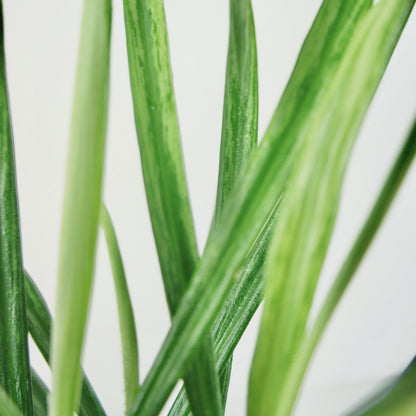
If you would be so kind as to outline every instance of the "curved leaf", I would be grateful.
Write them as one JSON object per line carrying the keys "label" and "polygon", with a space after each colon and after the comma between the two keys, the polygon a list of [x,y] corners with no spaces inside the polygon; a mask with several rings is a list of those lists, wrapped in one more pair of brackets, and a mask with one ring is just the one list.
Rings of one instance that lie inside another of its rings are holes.
{"label": "curved leaf", "polygon": [[[316,123],[316,115],[325,99],[327,91],[326,85],[338,75],[341,64],[346,65],[347,49],[351,36],[362,16],[372,6],[372,2],[364,1],[326,0],[303,47],[294,73],[285,92],[274,119],[281,118],[277,124],[273,122],[264,139],[248,164],[226,203],[218,226],[212,228],[203,257],[180,306],[173,320],[173,324],[153,366],[134,402],[130,415],[146,414],[155,402],[149,399],[154,391],[158,391],[159,401],[164,401],[183,372],[201,341],[201,337],[208,333],[223,305],[244,262],[245,257],[277,201],[281,197],[304,134]],[[351,136],[355,136],[367,109],[371,96],[357,105],[348,124],[348,131]],[[385,39],[392,51],[400,33],[398,28],[394,35]],[[310,68],[298,66],[303,60],[316,62]],[[303,83],[303,89],[291,89]],[[383,60],[383,69],[388,62]]]}
{"label": "curved leaf", "polygon": [[415,414],[416,410],[416,359],[415,357],[402,374],[390,385],[382,390],[377,392],[358,408],[349,414],[352,416],[358,415],[363,416],[388,416],[392,415],[399,416],[411,416]]}
{"label": "curved leaf", "polygon": [[123,364],[124,379],[126,399],[126,408],[128,409],[135,394],[138,388],[139,378],[139,373],[138,350],[134,315],[128,288],[124,268],[118,243],[114,228],[109,214],[104,204],[102,202],[100,214],[100,224],[104,232],[111,264],[115,289],[116,293],[122,348]]}
{"label": "curved leaf", "polygon": [[260,332],[251,372],[248,411],[248,415],[290,415],[301,381],[297,383],[288,382],[297,364],[318,277],[326,254],[336,215],[344,173],[357,130],[357,123],[362,117],[362,109],[368,106],[392,53],[397,39],[409,15],[414,3],[409,1],[384,0],[371,8],[362,16],[346,52],[345,61],[332,81],[326,83],[326,93],[315,116],[318,123],[312,123],[303,138],[303,142],[289,180],[290,184],[267,261],[265,303]]}

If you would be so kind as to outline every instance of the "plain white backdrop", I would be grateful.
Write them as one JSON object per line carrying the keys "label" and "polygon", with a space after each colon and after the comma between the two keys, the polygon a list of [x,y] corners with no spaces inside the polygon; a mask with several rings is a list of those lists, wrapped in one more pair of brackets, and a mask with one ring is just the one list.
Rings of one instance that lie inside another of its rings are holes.
{"label": "plain white backdrop", "polygon": [[[4,0],[8,79],[15,144],[24,262],[53,310],[64,177],[82,1],[24,0]],[[383,226],[327,330],[312,363],[297,409],[298,416],[339,414],[381,380],[401,370],[416,353],[416,163],[411,170]],[[228,1],[165,0],[175,87],[189,189],[200,249],[204,244],[213,211],[217,175],[228,30]],[[139,341],[141,379],[145,376],[169,328],[169,321],[145,199],[130,94],[121,1],[114,1],[108,139],[104,194],[118,233],[135,311]],[[336,227],[319,285],[314,309],[315,313],[368,211],[416,113],[416,17],[413,13],[359,136],[347,174]],[[294,0],[290,1],[253,0],[258,42],[260,97],[260,138],[265,129],[291,71],[303,39],[320,5],[321,0]],[[121,415],[123,411],[122,368],[115,299],[107,254],[100,233],[93,300],[84,355],[85,368],[109,415]],[[258,314],[236,350],[226,415],[244,415],[248,376],[259,320]],[[49,370],[32,344],[31,355],[35,366],[46,380],[50,379]]]}

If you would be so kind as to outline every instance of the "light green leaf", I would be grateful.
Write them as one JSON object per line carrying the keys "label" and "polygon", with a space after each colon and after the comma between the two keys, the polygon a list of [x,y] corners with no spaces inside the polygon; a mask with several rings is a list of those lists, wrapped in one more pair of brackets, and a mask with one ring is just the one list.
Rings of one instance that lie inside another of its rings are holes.
{"label": "light green leaf", "polygon": [[19,215],[15,173],[14,150],[8,100],[4,46],[4,32],[2,5],[0,0],[0,384],[9,395],[11,399],[26,416],[32,415],[33,411],[32,407],[29,358],[28,351],[23,270],[21,249]]}
{"label": "light green leaf", "polygon": [[304,335],[299,351],[296,362],[286,381],[287,390],[292,391],[292,394],[296,394],[306,370],[310,359],[322,334],[334,311],[372,241],[394,198],[415,156],[416,150],[416,122],[408,138],[396,160],[383,187],[381,192],[358,237],[342,266],[327,296],[310,333]]}
{"label": "light green leaf", "polygon": [[[156,404],[152,394],[157,390],[159,403],[164,402],[178,379],[183,373],[204,335],[208,333],[224,304],[249,250],[283,192],[300,144],[304,135],[316,121],[315,117],[325,100],[327,82],[331,82],[338,73],[340,65],[345,61],[347,47],[361,16],[373,6],[371,1],[326,0],[306,40],[294,72],[271,124],[264,139],[248,164],[224,206],[224,212],[216,227],[212,228],[202,260],[194,275],[190,285],[173,320],[172,326],[153,366],[134,402],[130,415],[147,415]],[[351,135],[355,136],[369,104],[369,97],[357,107],[350,127]],[[392,48],[401,30],[397,30],[393,39],[387,39]],[[306,65],[302,62],[311,62],[310,68]]]}
{"label": "light green leaf", "polygon": [[8,395],[4,389],[0,385],[0,415],[15,416],[22,416],[22,415],[17,407]]}
{"label": "light green leaf", "polygon": [[[198,254],[187,190],[183,164],[179,130],[174,97],[164,10],[162,0],[124,0],[124,13],[131,84],[137,133],[140,149],[144,181],[151,220],[170,313],[173,317],[198,261]],[[222,413],[222,403],[211,338],[207,336],[195,358],[194,363],[188,366],[186,375],[182,373],[193,413],[197,416],[217,416]]]}
{"label": "light green leaf", "polygon": [[266,273],[266,297],[260,332],[251,372],[248,407],[248,415],[287,415],[291,412],[301,380],[296,384],[287,382],[296,365],[317,281],[327,250],[338,206],[342,182],[349,156],[362,116],[372,97],[393,51],[395,44],[415,1],[384,0],[362,15],[346,52],[344,61],[333,78],[327,80],[321,104],[315,113],[316,122],[312,122],[304,135],[301,147],[289,180],[290,185],[287,193],[268,258]]}
{"label": "light green leaf", "polygon": [[104,204],[102,202],[100,214],[100,224],[104,232],[111,263],[112,270],[117,302],[122,347],[123,365],[125,391],[126,399],[126,409],[128,409],[138,388],[139,376],[138,348],[134,315],[128,288],[120,250],[114,228],[109,214]]}
{"label": "light green leaf", "polygon": [[[26,306],[28,325],[29,331],[34,341],[45,360],[49,365],[50,361],[50,339],[52,320],[48,307],[40,292],[33,281],[25,271],[25,284]],[[105,413],[99,400],[84,372],[83,375],[81,398],[78,415],[83,416],[105,416]]]}
{"label": "light green leaf", "polygon": [[349,414],[353,416],[412,416],[416,413],[416,359],[413,359],[409,366],[405,370],[397,379],[387,387],[377,392],[369,398],[355,410]]}
{"label": "light green leaf", "polygon": [[49,416],[72,416],[74,410],[78,408],[81,390],[81,378],[82,374],[80,362],[92,282],[100,205],[107,116],[111,19],[111,0],[85,0],[80,42],[67,167],[60,246],[55,320],[52,332],[52,350],[51,354],[52,384],[49,412]]}

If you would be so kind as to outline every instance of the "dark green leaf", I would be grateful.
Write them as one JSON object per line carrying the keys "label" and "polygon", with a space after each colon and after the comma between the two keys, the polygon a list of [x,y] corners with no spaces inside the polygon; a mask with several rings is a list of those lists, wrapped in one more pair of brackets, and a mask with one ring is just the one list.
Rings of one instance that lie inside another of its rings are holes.
{"label": "dark green leaf", "polygon": [[[173,89],[163,2],[159,0],[124,0],[124,11],[131,84],[137,133],[140,149],[144,181],[151,220],[170,313],[174,315],[198,261],[197,248],[187,191]],[[189,365],[186,374],[182,374],[193,412],[196,416],[217,416],[222,413],[222,404],[211,339],[208,334],[195,358],[194,363]]]}
{"label": "dark green leaf", "polygon": [[49,392],[47,387],[42,380],[35,370],[32,369],[31,374],[32,384],[33,400],[34,416],[46,416],[48,413],[48,405],[47,401]]}
{"label": "dark green leaf", "polygon": [[20,235],[19,215],[16,185],[13,142],[9,109],[6,78],[6,64],[5,64],[2,2],[0,0],[0,385],[25,416],[29,416],[33,414],[31,393],[30,370],[28,350],[26,313]]}
{"label": "dark green leaf", "polygon": [[[214,223],[216,223],[222,211],[224,202],[231,191],[237,179],[257,145],[258,113],[258,90],[256,41],[253,15],[250,0],[230,0],[230,28],[224,101],[221,145],[216,205]],[[232,305],[237,304],[242,291],[238,289],[234,294],[234,298],[223,314],[222,320],[228,322],[236,316],[241,309],[232,307]],[[184,415],[189,414],[189,407],[181,393],[168,415]],[[229,359],[228,368],[224,369],[221,378],[222,398],[225,406],[231,369],[232,358]]]}

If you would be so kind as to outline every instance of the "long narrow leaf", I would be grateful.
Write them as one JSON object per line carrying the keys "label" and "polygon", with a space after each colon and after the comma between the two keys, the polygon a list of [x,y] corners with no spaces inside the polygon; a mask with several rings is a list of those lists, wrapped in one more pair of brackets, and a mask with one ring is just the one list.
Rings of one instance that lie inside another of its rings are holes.
{"label": "long narrow leaf", "polygon": [[416,123],[395,162],[393,167],[372,210],[367,219],[364,226],[341,268],[327,296],[310,333],[304,335],[295,363],[292,370],[286,380],[286,389],[295,396],[307,368],[310,359],[322,334],[334,311],[372,241],[394,198],[405,176],[416,153]]}
{"label": "long narrow leaf", "polygon": [[413,416],[416,412],[416,359],[415,357],[404,371],[391,385],[375,393],[349,415],[354,416],[362,415],[363,416],[388,416],[392,415],[403,416]]}
{"label": "long narrow leaf", "polygon": [[111,0],[85,0],[81,33],[68,158],[61,235],[55,320],[52,335],[51,367],[52,371],[52,388],[49,411],[49,416],[71,416],[78,407],[81,390],[81,378],[82,374],[80,362],[92,282],[100,205],[107,116],[111,19]]}
{"label": "long narrow leaf", "polygon": [[[211,230],[203,257],[175,317],[170,331],[154,365],[135,400],[130,414],[147,414],[157,401],[163,402],[193,355],[196,347],[200,344],[202,335],[208,333],[222,307],[248,251],[282,193],[303,135],[315,121],[311,108],[318,108],[326,91],[322,82],[334,78],[345,55],[345,52],[360,16],[372,6],[372,1],[354,1],[326,0],[306,40],[294,72],[271,124],[264,139],[239,180],[226,203],[219,224]],[[368,106],[368,101],[360,107],[354,125],[357,131]],[[310,67],[299,64],[307,61],[314,63]],[[158,398],[152,397],[157,390]]]}
{"label": "long narrow leaf", "polygon": [[[144,181],[151,220],[170,313],[173,317],[198,261],[197,247],[188,197],[180,143],[179,129],[174,98],[164,11],[162,0],[124,0],[124,11],[131,84],[137,133],[140,149]],[[208,335],[195,358],[194,363],[190,365],[184,379],[187,392],[193,412],[197,416],[211,415],[216,416],[222,413],[222,406],[218,376],[215,369],[215,363],[211,340]]]}
{"label": "long narrow leaf", "polygon": [[[45,360],[49,365],[50,361],[50,339],[52,320],[48,307],[40,292],[33,281],[25,271],[25,288],[28,325],[29,331],[34,341]],[[81,416],[106,416],[102,406],[84,372],[83,374],[82,389],[80,405],[78,414]]]}
{"label": "long narrow leaf", "polygon": [[43,416],[47,415],[48,411],[48,403],[47,401],[49,392],[47,387],[36,371],[32,369],[31,374],[32,384],[33,400],[34,416]]}
{"label": "long narrow leaf", "polygon": [[0,384],[25,416],[32,415],[32,410],[30,371],[27,336],[27,327],[25,305],[24,282],[21,250],[19,216],[15,174],[14,149],[9,111],[6,76],[6,69],[4,47],[4,33],[2,5],[0,0]]}
{"label": "long narrow leaf", "polygon": [[6,391],[0,385],[0,415],[15,416],[22,416],[22,415],[19,410],[15,404],[8,395]]}
{"label": "long narrow leaf", "polygon": [[[216,365],[221,378],[228,370],[228,364],[234,350],[263,298],[263,266],[271,232],[277,212],[274,212],[267,224],[262,231],[249,255],[245,266],[238,281],[228,297],[225,305],[215,322],[213,331],[215,342]],[[170,412],[170,415],[183,415],[188,414],[189,408],[183,388],[178,395]]]}
{"label": "long narrow leaf", "polygon": [[122,348],[124,378],[126,401],[126,408],[128,409],[137,390],[139,381],[139,373],[138,350],[134,315],[128,288],[123,264],[117,239],[113,225],[109,214],[104,204],[102,202],[100,214],[100,224],[104,232],[111,263],[112,270],[117,302]]}
{"label": "long narrow leaf", "polygon": [[215,224],[223,210],[223,206],[240,174],[257,145],[258,117],[258,87],[256,39],[253,14],[250,0],[230,0],[230,27],[224,100],[222,132],[215,216]]}
{"label": "long narrow leaf", "polygon": [[[216,223],[221,214],[225,200],[230,193],[237,179],[257,145],[258,115],[258,95],[257,54],[255,30],[252,8],[250,0],[230,0],[230,27],[225,88],[221,145],[216,205],[214,217],[214,223]],[[221,320],[227,323],[237,315],[240,308],[234,308],[240,301],[239,297],[248,295],[240,293],[245,290],[241,288],[234,292],[234,297],[223,313]],[[189,407],[185,400],[182,392],[175,401],[169,413],[170,416],[189,414]],[[227,369],[221,369],[221,384],[223,402],[225,406],[231,372],[232,359],[230,358]]]}
{"label": "long narrow leaf", "polygon": [[361,119],[362,109],[369,104],[392,53],[396,40],[406,21],[414,2],[389,0],[384,0],[363,15],[347,49],[345,61],[332,81],[326,84],[326,93],[315,116],[317,123],[311,123],[304,137],[302,146],[290,178],[290,187],[285,197],[285,202],[270,251],[266,274],[266,297],[260,332],[251,372],[248,408],[248,415],[290,415],[300,385],[289,384],[287,380],[296,364],[316,286],[317,280],[326,254],[336,215],[344,173],[357,129],[357,119]]}

